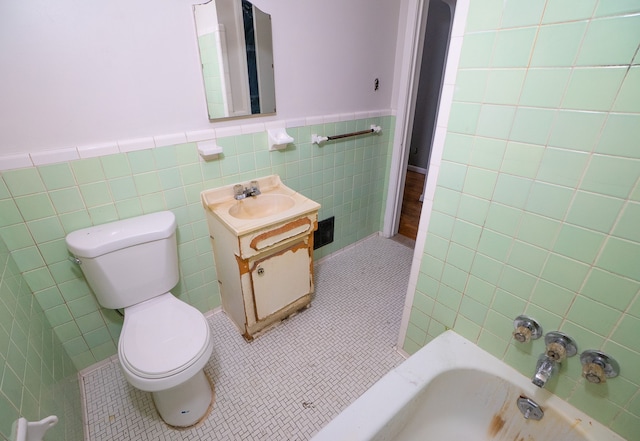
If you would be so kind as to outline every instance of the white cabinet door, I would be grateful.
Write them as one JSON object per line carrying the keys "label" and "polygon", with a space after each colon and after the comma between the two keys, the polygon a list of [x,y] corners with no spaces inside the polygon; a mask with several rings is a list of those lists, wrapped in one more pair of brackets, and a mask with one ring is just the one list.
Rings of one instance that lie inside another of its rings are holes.
{"label": "white cabinet door", "polygon": [[251,276],[252,280],[257,319],[261,320],[285,307],[311,291],[309,247],[300,243],[264,259],[256,261],[251,270]]}

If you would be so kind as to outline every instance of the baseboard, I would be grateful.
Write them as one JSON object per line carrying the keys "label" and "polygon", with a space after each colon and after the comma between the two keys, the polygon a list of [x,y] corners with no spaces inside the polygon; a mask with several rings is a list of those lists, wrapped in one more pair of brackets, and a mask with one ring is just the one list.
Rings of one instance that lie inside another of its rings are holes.
{"label": "baseboard", "polygon": [[407,170],[411,171],[425,175],[427,175],[427,169],[411,165],[407,165]]}

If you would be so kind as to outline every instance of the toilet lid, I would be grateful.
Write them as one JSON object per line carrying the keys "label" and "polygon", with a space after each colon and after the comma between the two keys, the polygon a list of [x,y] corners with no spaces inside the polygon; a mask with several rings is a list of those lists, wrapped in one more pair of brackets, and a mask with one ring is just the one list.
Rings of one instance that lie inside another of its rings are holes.
{"label": "toilet lid", "polygon": [[135,374],[148,378],[159,378],[168,376],[184,370],[197,360],[206,349],[210,338],[210,332],[206,319],[199,310],[177,299],[172,294],[168,293],[125,309],[125,319],[119,342],[119,351],[122,363]]}

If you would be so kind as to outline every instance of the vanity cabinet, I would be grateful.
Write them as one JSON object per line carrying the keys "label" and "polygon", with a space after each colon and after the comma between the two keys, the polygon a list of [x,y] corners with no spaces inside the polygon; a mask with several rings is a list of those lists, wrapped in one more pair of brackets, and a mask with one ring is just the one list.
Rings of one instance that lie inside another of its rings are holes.
{"label": "vanity cabinet", "polygon": [[315,202],[303,204],[306,208],[268,217],[260,222],[251,221],[245,229],[219,213],[228,213],[230,207],[242,201],[234,201],[220,205],[211,202],[214,198],[207,199],[203,192],[203,197],[213,251],[223,310],[237,327],[246,340],[250,340],[292,314],[309,306],[314,288],[313,273],[313,234],[316,229],[319,205]]}
{"label": "vanity cabinet", "polygon": [[251,340],[260,332],[310,304],[313,287],[313,233],[317,228],[317,212],[303,217],[238,237],[214,219],[209,218],[209,226],[223,309],[247,340]]}
{"label": "vanity cabinet", "polygon": [[271,253],[261,259],[255,260],[251,266],[250,275],[252,287],[254,294],[253,299],[255,303],[256,320],[263,320],[310,294],[313,290],[313,284],[311,266],[312,261],[308,242],[303,240],[291,245],[279,252]]}

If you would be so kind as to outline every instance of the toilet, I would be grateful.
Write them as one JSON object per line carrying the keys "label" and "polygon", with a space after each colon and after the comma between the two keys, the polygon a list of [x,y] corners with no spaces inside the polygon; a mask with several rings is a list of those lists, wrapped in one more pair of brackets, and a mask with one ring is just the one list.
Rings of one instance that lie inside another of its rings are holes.
{"label": "toilet", "polygon": [[173,296],[170,292],[179,279],[175,215],[168,210],[78,230],[67,235],[66,243],[101,306],[110,309],[124,309],[124,322],[118,344],[118,355],[123,375],[131,385],[141,390],[151,392],[156,407],[162,419],[171,426],[186,427],[196,424],[207,414],[213,403],[212,385],[203,370],[214,348],[207,320],[200,311]]}

